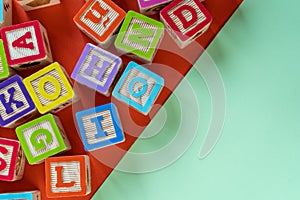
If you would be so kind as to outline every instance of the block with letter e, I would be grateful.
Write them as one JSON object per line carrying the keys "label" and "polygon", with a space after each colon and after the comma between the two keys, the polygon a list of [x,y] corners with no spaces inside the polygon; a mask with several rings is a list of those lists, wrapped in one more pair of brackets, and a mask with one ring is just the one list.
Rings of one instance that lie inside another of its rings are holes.
{"label": "block with letter e", "polygon": [[5,27],[1,29],[1,35],[4,45],[4,47],[7,58],[8,65],[18,70],[22,70],[27,69],[31,67],[42,66],[46,66],[52,62],[52,56],[46,30],[39,21],[35,20],[34,21],[30,21],[19,24],[14,25]]}
{"label": "block with letter e", "polygon": [[0,28],[11,25],[12,23],[12,0],[1,0],[0,3]]}
{"label": "block with letter e", "polygon": [[41,196],[40,191],[36,190],[34,191],[19,192],[13,193],[4,193],[0,194],[0,199],[9,200],[41,200]]}
{"label": "block with letter e", "polygon": [[43,162],[46,158],[71,149],[71,147],[62,125],[58,117],[51,114],[48,114],[41,117],[24,124],[16,128],[17,135],[29,164],[37,164]]}
{"label": "block with letter e", "polygon": [[47,158],[45,162],[46,184],[46,193],[47,197],[52,198],[56,198],[78,196],[84,196],[88,195],[91,191],[91,184],[90,165],[90,161],[88,155],[78,155],[74,156],[69,156],[55,157]]}
{"label": "block with letter e", "polygon": [[163,8],[171,2],[174,0],[138,0],[138,3],[140,10],[141,13],[147,15],[152,15],[157,13]]}
{"label": "block with letter e", "polygon": [[184,48],[205,32],[209,27],[212,21],[212,16],[207,10],[201,2],[201,0],[175,0],[167,6],[160,12],[161,20],[165,25],[168,32],[176,42],[180,48]]}

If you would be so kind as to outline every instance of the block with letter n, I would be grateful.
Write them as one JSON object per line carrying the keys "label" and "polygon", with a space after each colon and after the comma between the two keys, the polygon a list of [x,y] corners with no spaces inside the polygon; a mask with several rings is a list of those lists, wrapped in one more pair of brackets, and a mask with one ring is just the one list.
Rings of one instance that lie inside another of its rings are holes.
{"label": "block with letter n", "polygon": [[11,25],[12,23],[12,0],[1,0],[0,3],[0,28]]}
{"label": "block with letter n", "polygon": [[55,157],[47,158],[45,162],[46,184],[46,193],[47,197],[52,198],[57,198],[77,196],[84,196],[88,195],[91,191],[91,184],[90,165],[90,161],[88,155],[79,155],[75,156],[69,156]]}
{"label": "block with letter n", "polygon": [[157,13],[163,8],[171,2],[174,0],[138,0],[138,2],[140,10],[141,13],[147,15],[153,15]]}
{"label": "block with letter n", "polygon": [[46,158],[71,149],[71,147],[62,125],[58,117],[51,114],[48,114],[41,117],[31,121],[16,128],[16,132],[29,164],[37,164],[43,162]]}
{"label": "block with letter n", "polygon": [[126,16],[115,42],[115,47],[122,53],[128,54],[135,58],[145,62],[151,62],[154,57],[164,33],[164,25],[160,22],[133,11],[129,11]]}
{"label": "block with letter n", "polygon": [[0,194],[0,199],[9,200],[41,200],[41,196],[40,191],[36,190],[34,191],[21,192],[11,193],[4,193]]}

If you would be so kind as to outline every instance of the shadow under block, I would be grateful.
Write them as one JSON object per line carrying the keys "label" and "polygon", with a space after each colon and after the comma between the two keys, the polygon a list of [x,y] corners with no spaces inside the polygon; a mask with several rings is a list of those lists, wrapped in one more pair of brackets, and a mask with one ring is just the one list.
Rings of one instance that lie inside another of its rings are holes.
{"label": "shadow under block", "polygon": [[44,161],[46,158],[71,149],[71,147],[67,137],[59,119],[55,116],[51,114],[48,114],[41,117],[31,121],[16,128],[16,133],[19,140],[23,149],[29,164],[38,164]]}
{"label": "shadow under block", "polygon": [[60,0],[17,0],[17,1],[22,8],[26,11],[34,10],[43,8],[55,5],[60,4]]}
{"label": "shadow under block", "polygon": [[39,21],[35,20],[34,21],[30,21],[19,24],[14,25],[5,27],[1,29],[1,35],[4,45],[5,53],[6,53],[8,65],[18,70],[22,70],[27,69],[31,67],[41,66],[45,66],[53,62],[52,57],[50,46],[46,30]]}
{"label": "shadow under block", "polygon": [[34,191],[23,192],[13,193],[6,193],[0,194],[0,199],[7,200],[41,200],[41,198],[40,191],[36,191],[38,190]]}
{"label": "shadow under block", "polygon": [[11,25],[12,23],[12,0],[4,0],[0,1],[0,28]]}
{"label": "shadow under block", "polygon": [[56,198],[78,196],[85,196],[91,192],[91,188],[90,161],[88,155],[76,155],[78,156],[73,156],[53,157],[46,159],[45,163],[46,183],[46,189],[47,197],[52,198]]}
{"label": "shadow under block", "polygon": [[139,8],[141,13],[147,15],[152,15],[157,13],[163,8],[171,2],[174,0],[137,0],[138,2]]}
{"label": "shadow under block", "polygon": [[[10,181],[10,182],[22,179],[24,171],[25,163],[25,157],[21,148],[20,143],[19,141],[4,138],[0,138],[0,181]],[[0,198],[1,200],[1,196],[0,194]]]}

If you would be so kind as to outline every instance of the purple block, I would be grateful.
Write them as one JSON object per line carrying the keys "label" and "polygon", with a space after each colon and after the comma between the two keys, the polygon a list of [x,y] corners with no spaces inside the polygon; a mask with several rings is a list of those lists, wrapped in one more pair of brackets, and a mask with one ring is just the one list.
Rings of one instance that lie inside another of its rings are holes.
{"label": "purple block", "polygon": [[147,15],[152,15],[158,13],[160,10],[174,0],[138,0],[139,8],[140,8],[140,12]]}
{"label": "purple block", "polygon": [[74,80],[105,95],[110,95],[110,88],[122,64],[121,58],[102,49],[98,47],[88,43],[85,47],[75,67],[71,76]]}
{"label": "purple block", "polygon": [[21,77],[17,75],[15,75],[1,83],[0,84],[0,126],[7,127],[11,127],[18,124],[15,123],[17,120],[20,124],[20,119],[26,115],[27,115],[35,111],[35,106],[29,94],[24,85]]}

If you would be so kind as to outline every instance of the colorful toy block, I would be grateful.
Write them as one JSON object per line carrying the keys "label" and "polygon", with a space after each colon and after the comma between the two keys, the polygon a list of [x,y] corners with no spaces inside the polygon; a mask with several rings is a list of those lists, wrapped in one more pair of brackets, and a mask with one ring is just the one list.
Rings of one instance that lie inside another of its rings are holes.
{"label": "colorful toy block", "polygon": [[0,3],[0,28],[11,25],[12,23],[12,0],[1,0]]}
{"label": "colorful toy block", "polygon": [[24,116],[28,117],[36,112],[35,106],[29,94],[24,85],[21,76],[15,75],[10,78],[0,83],[0,126],[5,127],[14,127],[26,120]]}
{"label": "colorful toy block", "polygon": [[103,105],[83,111],[76,113],[76,117],[82,141],[84,145],[85,150],[90,151],[102,148],[108,146],[123,142],[125,140],[122,128],[119,119],[117,111],[113,103]]}
{"label": "colorful toy block", "polygon": [[70,105],[75,97],[75,93],[70,82],[68,77],[59,63],[56,62],[42,69],[28,77],[24,79],[24,83],[38,110],[42,114],[50,111],[55,113]]}
{"label": "colorful toy block", "polygon": [[148,114],[162,89],[164,85],[164,79],[158,75],[139,65],[131,61],[126,68],[120,79],[117,84],[113,91],[112,95],[119,100],[124,102],[133,107],[142,113],[146,115]]}
{"label": "colorful toy block", "polygon": [[138,0],[138,2],[139,8],[141,13],[147,15],[152,15],[157,13],[163,8],[171,2],[174,0]]}
{"label": "colorful toy block", "polygon": [[90,165],[90,161],[88,155],[79,155],[76,156],[53,157],[46,159],[45,163],[46,181],[46,193],[47,197],[52,198],[68,197],[77,196],[84,196],[88,195],[91,191],[91,184]]}
{"label": "colorful toy block", "polygon": [[87,44],[85,48],[82,53],[82,54],[77,63],[71,76],[73,79],[80,83],[98,91],[98,92],[107,96],[110,94],[110,89],[115,78],[118,72],[122,65],[122,61],[121,58],[111,53],[91,44]]}
{"label": "colorful toy block", "polygon": [[212,17],[201,2],[200,0],[175,0],[163,9],[160,14],[161,16],[161,21],[165,24],[167,31],[173,38],[180,48],[184,48],[201,35],[208,29],[212,21]]}
{"label": "colorful toy block", "polygon": [[10,193],[6,193],[0,194],[0,199],[9,200],[41,200],[41,198],[40,191],[29,191],[27,192]]}
{"label": "colorful toy block", "polygon": [[160,42],[163,36],[164,30],[164,25],[160,22],[133,11],[129,11],[126,16],[115,42],[115,46],[120,52],[125,53],[130,55],[142,61],[148,62],[152,61],[157,50]]}
{"label": "colorful toy block", "polygon": [[57,154],[71,149],[71,147],[62,125],[58,117],[51,114],[48,114],[41,117],[31,121],[16,128],[17,135],[29,164],[36,164],[40,163],[49,157]]}
{"label": "colorful toy block", "polygon": [[6,55],[4,49],[3,42],[0,38],[0,81],[1,81],[7,78],[11,74],[13,73],[10,73],[10,69],[7,63]]}
{"label": "colorful toy block", "polygon": [[97,42],[104,47],[108,46],[111,42],[112,36],[118,29],[124,18],[125,18],[126,12],[123,10],[112,1],[110,0],[89,0],[79,11],[74,18],[74,21],[79,28],[92,39]]}
{"label": "colorful toy block", "polygon": [[[21,148],[19,141],[4,138],[0,138],[0,181],[14,181],[22,179],[24,171],[25,161],[25,157]],[[1,196],[0,194],[0,198],[1,200]]]}
{"label": "colorful toy block", "polygon": [[22,8],[26,11],[34,10],[43,8],[55,5],[60,4],[60,0],[17,0],[17,1]]}
{"label": "colorful toy block", "polygon": [[18,70],[27,69],[31,67],[38,66],[45,66],[52,63],[52,56],[50,46],[45,28],[41,25],[39,21],[35,20],[19,24],[5,27],[1,29],[1,36],[3,40],[5,51],[7,58],[8,65]]}

